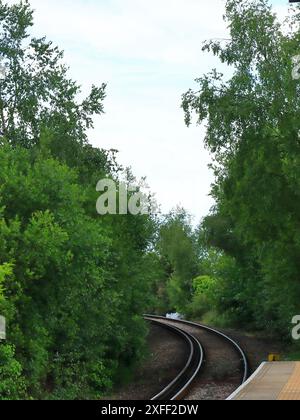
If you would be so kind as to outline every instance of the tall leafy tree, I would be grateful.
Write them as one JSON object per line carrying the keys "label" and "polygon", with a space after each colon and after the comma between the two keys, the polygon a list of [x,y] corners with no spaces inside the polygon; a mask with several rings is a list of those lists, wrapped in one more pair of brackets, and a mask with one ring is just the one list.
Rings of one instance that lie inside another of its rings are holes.
{"label": "tall leafy tree", "polygon": [[277,331],[285,335],[289,334],[292,316],[299,312],[300,278],[299,252],[300,234],[299,225],[300,203],[299,188],[300,184],[300,149],[299,136],[300,86],[299,81],[294,79],[293,57],[299,54],[300,37],[299,26],[299,8],[289,15],[288,23],[282,27],[267,0],[227,0],[225,17],[230,33],[230,40],[206,42],[202,50],[212,53],[227,65],[232,76],[228,80],[216,70],[196,80],[200,88],[196,91],[190,90],[182,97],[187,125],[192,122],[192,114],[196,114],[198,123],[207,122],[206,146],[213,155],[216,181],[212,191],[217,202],[215,212],[206,220],[205,227],[207,236],[211,243],[235,258],[241,270],[239,278],[244,280],[238,285],[239,294],[234,290],[236,308],[248,312],[248,319],[261,327]]}
{"label": "tall leafy tree", "polygon": [[63,62],[63,53],[46,38],[30,38],[29,31],[33,24],[33,12],[27,0],[11,5],[0,0],[0,57],[2,72],[2,76],[0,80],[0,130],[11,144],[29,147],[35,144],[39,141],[41,130],[45,127],[53,132],[57,138],[66,142],[73,142],[85,143],[87,139],[87,129],[94,127],[92,116],[103,112],[103,100],[105,96],[105,83],[99,87],[93,86],[88,97],[80,102],[77,98],[80,92],[80,86],[68,77],[68,69]]}
{"label": "tall leafy tree", "polygon": [[153,251],[156,223],[152,215],[134,216],[99,216],[96,212],[96,184],[103,176],[118,180],[121,169],[116,160],[116,151],[105,151],[92,147],[87,140],[87,130],[93,126],[92,115],[103,113],[105,86],[93,87],[90,96],[81,103],[76,100],[81,88],[68,78],[66,66],[62,64],[63,54],[46,39],[30,39],[28,32],[33,23],[33,14],[27,1],[22,1],[12,6],[0,1],[0,56],[5,75],[0,82],[0,126],[2,131],[0,143],[0,313],[7,317],[7,345],[0,348],[0,399],[21,398],[25,396],[37,398],[74,399],[99,398],[122,379],[122,372],[131,368],[142,358],[147,330],[142,314],[153,304],[152,292],[157,281],[158,258]]}
{"label": "tall leafy tree", "polygon": [[167,216],[160,229],[160,233],[158,245],[159,250],[165,270],[165,274],[167,281],[166,289],[170,304],[170,308],[178,311],[184,313],[187,307],[190,302],[193,290],[193,280],[198,274],[198,262],[196,238],[193,231],[190,218],[185,210],[178,208]]}

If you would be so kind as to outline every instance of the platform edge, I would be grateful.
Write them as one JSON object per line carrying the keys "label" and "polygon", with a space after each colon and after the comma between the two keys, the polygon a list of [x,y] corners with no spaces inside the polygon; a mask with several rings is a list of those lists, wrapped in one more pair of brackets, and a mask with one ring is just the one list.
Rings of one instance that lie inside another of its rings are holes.
{"label": "platform edge", "polygon": [[263,362],[255,372],[251,375],[247,381],[243,384],[232,394],[225,400],[228,401],[234,400],[235,397],[250,384],[268,363],[269,362]]}

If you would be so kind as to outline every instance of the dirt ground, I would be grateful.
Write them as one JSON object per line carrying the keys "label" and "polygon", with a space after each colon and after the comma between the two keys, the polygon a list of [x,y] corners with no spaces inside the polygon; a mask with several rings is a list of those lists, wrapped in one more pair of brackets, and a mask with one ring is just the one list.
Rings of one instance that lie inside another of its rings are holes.
{"label": "dirt ground", "polygon": [[159,327],[152,325],[148,339],[149,357],[139,369],[138,367],[132,383],[123,386],[116,390],[112,398],[114,400],[149,400],[160,392],[178,375],[185,365],[187,361],[187,346],[185,342],[176,335],[169,331]]}
{"label": "dirt ground", "polygon": [[[168,330],[155,326],[151,326],[151,330],[148,340],[149,351],[150,355],[142,367],[138,368],[132,383],[115,390],[112,400],[149,400],[158,393],[175,378],[184,366],[187,360],[186,345],[181,339]],[[184,328],[199,338],[206,352],[204,368],[191,389],[186,400],[224,400],[236,390],[241,381],[240,363],[234,350],[222,340],[208,333],[186,325]],[[247,355],[252,374],[263,361],[266,361],[270,353],[281,353],[283,349],[281,345],[269,339],[235,331],[229,330],[224,332],[239,343]]]}

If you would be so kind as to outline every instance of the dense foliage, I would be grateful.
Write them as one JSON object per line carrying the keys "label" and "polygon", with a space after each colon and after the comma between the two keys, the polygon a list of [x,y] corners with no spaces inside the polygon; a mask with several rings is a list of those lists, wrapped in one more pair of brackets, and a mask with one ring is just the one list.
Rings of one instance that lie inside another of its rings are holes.
{"label": "dense foliage", "polygon": [[110,389],[142,357],[147,330],[141,315],[154,305],[152,292],[156,287],[159,264],[158,257],[153,251],[153,242],[156,223],[152,216],[99,216],[96,211],[96,185],[98,180],[107,177],[117,180],[121,172],[113,153],[93,148],[87,141],[87,129],[91,127],[93,113],[101,114],[103,110],[104,86],[92,89],[91,95],[82,103],[77,103],[78,86],[68,78],[66,67],[61,64],[62,53],[45,40],[28,40],[27,30],[32,24],[32,12],[27,1],[9,6],[0,1],[0,56],[5,67],[5,76],[0,82],[0,110],[2,135],[0,149],[0,312],[7,320],[7,343],[0,345],[0,399],[13,399],[25,397],[75,399],[98,398]]}
{"label": "dense foliage", "polygon": [[42,398],[55,399],[81,399],[98,398],[111,390],[114,384],[126,377],[143,355],[147,328],[141,316],[146,311],[177,311],[189,316],[277,333],[283,338],[289,337],[292,317],[300,312],[300,136],[299,104],[300,84],[294,77],[293,57],[300,54],[299,8],[290,15],[288,23],[281,27],[266,0],[226,0],[226,17],[231,39],[206,42],[203,49],[214,54],[227,66],[229,79],[215,70],[197,80],[198,90],[189,90],[183,97],[183,107],[188,126],[196,114],[198,124],[207,123],[206,146],[213,156],[216,180],[211,190],[217,204],[196,230],[184,209],[176,209],[159,221],[155,215],[98,215],[96,211],[96,184],[102,178],[133,180],[132,174],[118,165],[115,152],[94,148],[88,142],[87,130],[93,127],[93,114],[103,114],[106,85],[93,86],[87,100],[79,101],[80,86],[68,78],[68,68],[62,63],[63,53],[44,38],[30,39],[29,30],[33,23],[33,13],[27,0],[10,6],[0,0],[0,132],[0,313],[7,319],[7,341],[0,344],[0,399]]}
{"label": "dense foliage", "polygon": [[191,220],[188,214],[182,209],[178,208],[165,217],[161,224],[159,234],[158,249],[161,260],[162,267],[164,268],[164,277],[165,283],[164,292],[160,297],[163,301],[169,310],[174,310],[180,313],[186,313],[189,304],[193,294],[193,286],[192,281],[197,276],[198,272],[197,243],[195,234],[191,226]]}
{"label": "dense foliage", "polygon": [[215,284],[215,297],[214,304],[219,313],[227,315],[230,320],[241,325],[254,326],[278,333],[283,337],[290,335],[292,317],[300,312],[300,218],[300,151],[299,132],[300,128],[299,109],[300,83],[293,76],[294,70],[293,57],[299,55],[300,42],[299,19],[299,7],[294,11],[284,25],[280,25],[267,0],[227,0],[225,18],[230,32],[230,40],[206,42],[203,49],[212,53],[227,65],[231,77],[227,80],[215,70],[197,80],[199,91],[190,90],[182,97],[187,124],[191,123],[192,115],[196,114],[199,123],[207,122],[206,146],[213,155],[216,180],[212,193],[217,203],[211,215],[204,222],[202,236],[205,245],[217,250],[218,269],[211,268],[218,280]]}

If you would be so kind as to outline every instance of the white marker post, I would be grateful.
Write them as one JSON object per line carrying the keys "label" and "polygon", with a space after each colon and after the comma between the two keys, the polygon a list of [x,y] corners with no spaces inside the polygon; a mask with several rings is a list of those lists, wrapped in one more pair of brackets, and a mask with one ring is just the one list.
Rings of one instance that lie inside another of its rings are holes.
{"label": "white marker post", "polygon": [[1,316],[0,316],[0,343],[3,339],[3,341],[6,340],[6,322],[5,317]]}

